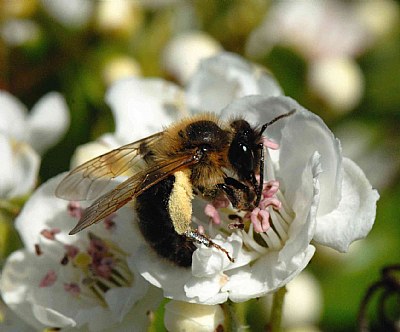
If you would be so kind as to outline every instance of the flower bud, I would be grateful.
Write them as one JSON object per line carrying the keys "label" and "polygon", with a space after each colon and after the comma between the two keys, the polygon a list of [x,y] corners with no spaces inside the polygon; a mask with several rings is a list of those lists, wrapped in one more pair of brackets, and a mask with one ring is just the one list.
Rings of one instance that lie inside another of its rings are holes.
{"label": "flower bud", "polygon": [[343,57],[336,57],[334,58],[325,58],[312,62],[309,73],[308,78],[311,90],[315,93],[330,107],[335,111],[344,113],[351,110],[358,105],[363,95],[364,89],[364,79],[361,70],[355,62],[351,58]]}
{"label": "flower bud", "polygon": [[164,322],[165,326],[169,332],[191,331],[196,332],[212,332],[216,330],[218,326],[222,325],[224,321],[224,316],[222,308],[218,305],[203,305],[171,300],[165,307],[165,311]]}
{"label": "flower bud", "polygon": [[163,59],[164,66],[166,71],[180,82],[185,84],[196,70],[201,60],[216,54],[222,51],[222,48],[219,43],[210,36],[204,33],[192,31],[178,35],[171,40],[164,50]]}

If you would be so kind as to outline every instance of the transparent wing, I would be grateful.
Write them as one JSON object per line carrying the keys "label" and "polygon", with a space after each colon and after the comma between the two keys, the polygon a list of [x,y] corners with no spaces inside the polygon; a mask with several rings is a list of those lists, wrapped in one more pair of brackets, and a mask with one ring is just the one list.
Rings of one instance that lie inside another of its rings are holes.
{"label": "transparent wing", "polygon": [[200,160],[200,155],[193,151],[193,154],[189,155],[180,156],[166,163],[156,165],[151,168],[136,174],[120,184],[116,188],[100,197],[89,207],[85,211],[82,217],[76,226],[71,230],[70,234],[74,234],[95,223],[108,216],[139,195],[144,191],[174,173],[195,164]]}
{"label": "transparent wing", "polygon": [[147,152],[147,147],[155,144],[162,135],[162,131],[155,134],[135,142],[125,145],[88,161],[72,170],[59,184],[55,192],[57,197],[69,200],[91,200],[97,198],[107,190],[111,181],[118,176],[123,174],[138,165],[143,156]]}

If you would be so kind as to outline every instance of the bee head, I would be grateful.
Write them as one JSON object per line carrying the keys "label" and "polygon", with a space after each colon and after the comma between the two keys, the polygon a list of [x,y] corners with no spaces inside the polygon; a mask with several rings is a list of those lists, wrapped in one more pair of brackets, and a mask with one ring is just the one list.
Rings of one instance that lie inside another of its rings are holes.
{"label": "bee head", "polygon": [[230,124],[233,129],[234,135],[228,153],[228,159],[233,168],[237,173],[240,180],[253,182],[255,177],[255,169],[258,168],[260,157],[260,153],[258,145],[261,136],[253,129],[247,121],[243,120],[235,120]]}

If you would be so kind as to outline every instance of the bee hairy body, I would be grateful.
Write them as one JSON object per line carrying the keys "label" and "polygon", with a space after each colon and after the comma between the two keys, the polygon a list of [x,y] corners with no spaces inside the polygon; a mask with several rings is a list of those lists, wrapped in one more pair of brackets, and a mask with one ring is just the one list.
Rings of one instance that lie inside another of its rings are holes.
{"label": "bee hairy body", "polygon": [[[182,154],[189,154],[200,148],[206,151],[201,161],[192,167],[189,172],[178,172],[150,188],[136,198],[136,209],[138,217],[139,227],[145,239],[158,254],[181,266],[190,266],[192,254],[197,247],[183,233],[190,230],[192,189],[177,190],[178,188],[191,186],[197,192],[210,196],[208,193],[217,193],[216,185],[223,182],[225,175],[223,169],[228,167],[229,163],[227,153],[231,133],[227,130],[222,129],[218,119],[212,115],[208,114],[197,117],[187,119],[165,130],[161,138],[163,144],[158,144],[151,148],[146,148],[150,157],[149,164],[163,163]],[[187,213],[178,213],[185,210]]]}

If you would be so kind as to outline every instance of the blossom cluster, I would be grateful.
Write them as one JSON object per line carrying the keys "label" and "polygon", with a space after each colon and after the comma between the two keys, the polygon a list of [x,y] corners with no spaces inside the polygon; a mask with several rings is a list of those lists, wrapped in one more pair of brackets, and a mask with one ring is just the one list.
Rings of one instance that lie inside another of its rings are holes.
{"label": "blossom cluster", "polygon": [[[49,327],[100,330],[127,330],[133,325],[141,332],[149,323],[149,313],[158,306],[163,296],[171,299],[198,304],[216,305],[229,301],[240,302],[272,293],[296,277],[309,263],[315,252],[314,242],[345,252],[353,241],[364,238],[372,228],[379,195],[371,186],[361,169],[351,160],[342,156],[340,143],[320,118],[283,94],[282,90],[270,74],[233,54],[223,53],[203,61],[184,89],[163,79],[130,78],[114,83],[105,96],[115,118],[115,132],[79,148],[73,160],[73,165],[77,165],[99,153],[153,134],[182,117],[207,111],[215,113],[224,121],[240,115],[256,127],[280,115],[295,110],[294,114],[277,122],[266,130],[266,150],[263,200],[256,213],[248,217],[251,221],[244,227],[232,227],[232,207],[210,209],[210,204],[197,197],[193,199],[193,223],[208,234],[213,242],[224,248],[235,258],[231,262],[222,250],[197,244],[190,269],[179,267],[159,257],[143,238],[138,228],[134,208],[128,204],[101,222],[73,236],[68,235],[69,230],[74,226],[88,202],[69,202],[55,197],[54,192],[64,175],[59,175],[42,184],[29,199],[16,221],[16,226],[25,247],[13,253],[8,259],[1,276],[0,287],[4,302],[26,322],[37,329]],[[175,310],[180,304],[169,304],[170,310]],[[33,129],[32,137],[42,135]]]}

